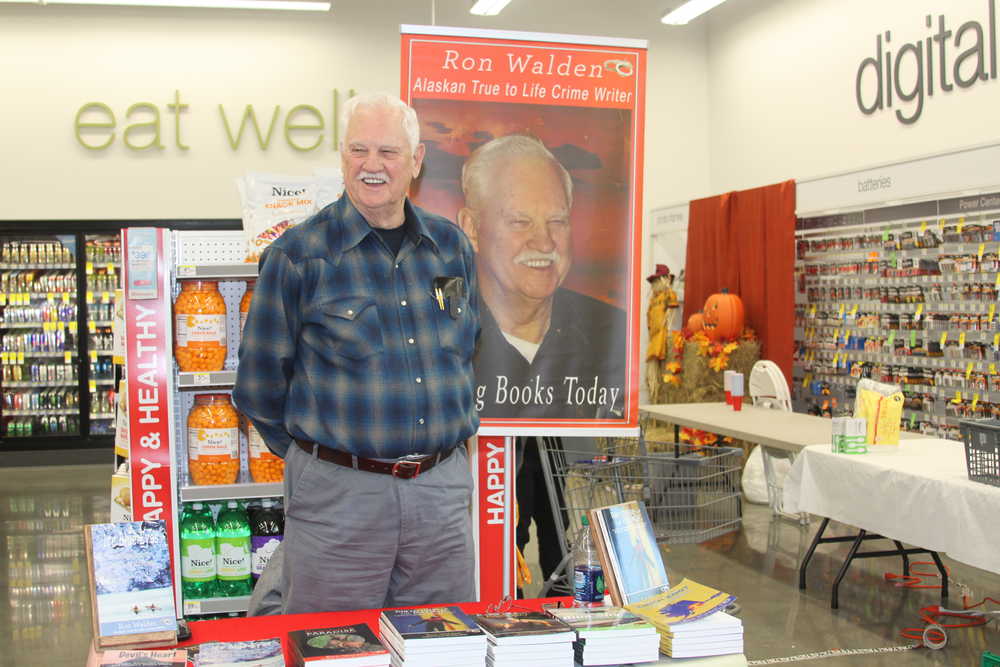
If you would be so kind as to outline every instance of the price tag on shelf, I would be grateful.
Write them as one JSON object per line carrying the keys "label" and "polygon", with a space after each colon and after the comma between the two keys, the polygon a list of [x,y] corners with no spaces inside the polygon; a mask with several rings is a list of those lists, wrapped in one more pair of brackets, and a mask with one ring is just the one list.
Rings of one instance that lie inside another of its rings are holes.
{"label": "price tag on shelf", "polygon": [[196,267],[193,265],[181,265],[177,267],[177,273],[178,277],[190,277],[196,275]]}
{"label": "price tag on shelf", "polygon": [[961,235],[964,229],[965,219],[964,217],[960,217],[958,220],[957,227],[957,233]]}
{"label": "price tag on shelf", "polygon": [[891,352],[893,346],[897,335],[897,330],[890,330],[889,335],[887,341],[887,346]]}
{"label": "price tag on shelf", "polygon": [[96,350],[90,350],[90,351],[89,355],[92,362],[97,362],[98,358],[98,354]]}
{"label": "price tag on shelf", "polygon": [[940,345],[943,351],[944,348],[948,338],[948,331],[944,331],[941,335],[940,340]]}
{"label": "price tag on shelf", "polygon": [[920,229],[920,233],[923,234],[927,231],[928,226],[928,222],[925,220],[921,222]]}
{"label": "price tag on shelf", "polygon": [[840,336],[840,330],[839,328],[834,331],[833,338],[834,342],[838,341]]}
{"label": "price tag on shelf", "polygon": [[964,350],[966,337],[966,333],[967,332],[963,331],[959,333],[959,347]]}
{"label": "price tag on shelf", "polygon": [[24,364],[24,360],[25,356],[23,351],[19,351],[18,353],[17,351],[17,364]]}
{"label": "price tag on shelf", "polygon": [[72,363],[72,352],[68,350],[64,352],[64,364],[68,364]]}
{"label": "price tag on shelf", "polygon": [[998,333],[994,335],[993,346],[994,350],[999,351],[1000,351],[1000,333]]}
{"label": "price tag on shelf", "polygon": [[988,323],[992,323],[994,317],[996,313],[996,303],[991,303],[989,308],[988,315]]}
{"label": "price tag on shelf", "polygon": [[67,324],[63,321],[61,320],[56,323],[58,332],[59,331],[64,331]]}
{"label": "price tag on shelf", "polygon": [[840,304],[839,307],[838,314],[838,318],[842,318],[844,316],[846,308],[845,304]]}
{"label": "price tag on shelf", "polygon": [[55,302],[55,294],[52,292],[48,292],[46,295],[46,299],[49,304],[54,304]]}
{"label": "price tag on shelf", "polygon": [[195,373],[193,376],[193,384],[198,385],[208,385],[210,382],[210,373]]}
{"label": "price tag on shelf", "polygon": [[196,615],[200,614],[201,610],[201,604],[199,600],[195,600],[185,599],[183,602],[183,610],[185,615]]}
{"label": "price tag on shelf", "polygon": [[106,266],[106,270],[108,275],[115,275],[116,269],[115,265],[112,263],[108,263]]}
{"label": "price tag on shelf", "polygon": [[985,243],[980,243],[978,247],[978,253],[977,251],[978,259],[981,261],[983,258],[985,251]]}
{"label": "price tag on shelf", "polygon": [[980,396],[979,393],[975,393],[973,396],[971,407],[972,410],[975,410],[978,404]]}
{"label": "price tag on shelf", "polygon": [[62,292],[61,295],[61,299],[64,305],[65,304],[69,304],[70,302],[70,296],[71,296],[69,292]]}
{"label": "price tag on shelf", "polygon": [[97,391],[97,387],[96,380],[91,379],[93,380],[89,380],[89,391],[90,393],[94,393]]}
{"label": "price tag on shelf", "polygon": [[833,368],[837,368],[840,355],[838,352],[837,354],[835,354],[832,360],[832,364],[831,364]]}
{"label": "price tag on shelf", "polygon": [[997,373],[997,368],[995,363],[990,363],[989,366],[989,374],[992,375],[996,375]]}
{"label": "price tag on shelf", "polygon": [[91,333],[96,333],[96,325],[95,321],[91,320],[88,320],[88,331]]}
{"label": "price tag on shelf", "polygon": [[[810,317],[815,317],[817,311],[817,307],[816,304],[812,304],[811,308],[810,309]],[[998,277],[1000,277],[1000,274],[998,274]]]}
{"label": "price tag on shelf", "polygon": [[996,287],[1000,288],[1000,273],[999,271],[996,275],[995,284]]}
{"label": "price tag on shelf", "polygon": [[801,387],[802,386],[804,388],[808,387],[808,386],[812,379],[812,375],[811,373],[807,373],[803,378]]}
{"label": "price tag on shelf", "polygon": [[8,358],[8,353],[6,352],[0,352],[0,362],[2,362],[2,365],[8,365],[9,361]]}
{"label": "price tag on shelf", "polygon": [[106,304],[110,303],[110,294],[107,290],[102,293],[102,297],[101,299],[102,303]]}
{"label": "price tag on shelf", "polygon": [[915,321],[919,321],[923,313],[925,304],[921,303],[920,305],[919,303],[915,312]]}
{"label": "price tag on shelf", "polygon": [[965,372],[965,379],[968,380],[971,376],[974,367],[974,363],[970,361],[967,365]]}
{"label": "price tag on shelf", "polygon": [[68,322],[68,326],[70,333],[75,334],[77,333],[77,327],[78,329],[77,321],[75,320],[71,320]]}
{"label": "price tag on shelf", "polygon": [[956,404],[960,404],[962,401],[962,392],[960,391],[956,391],[955,396],[952,400],[952,402]]}
{"label": "price tag on shelf", "polygon": [[850,330],[845,330],[844,337],[843,336],[844,343],[845,345],[849,343],[850,335],[851,335]]}
{"label": "price tag on shelf", "polygon": [[51,332],[55,331],[55,323],[47,321],[42,323],[43,331],[46,332]]}
{"label": "price tag on shelf", "polygon": [[855,318],[858,312],[859,308],[858,304],[854,304],[849,315],[853,318]]}
{"label": "price tag on shelf", "polygon": [[88,290],[86,293],[86,303],[89,304],[93,304],[94,302],[94,297],[93,292]]}
{"label": "price tag on shelf", "polygon": [[94,271],[93,261],[87,261],[85,265],[85,271],[86,275],[92,275]]}

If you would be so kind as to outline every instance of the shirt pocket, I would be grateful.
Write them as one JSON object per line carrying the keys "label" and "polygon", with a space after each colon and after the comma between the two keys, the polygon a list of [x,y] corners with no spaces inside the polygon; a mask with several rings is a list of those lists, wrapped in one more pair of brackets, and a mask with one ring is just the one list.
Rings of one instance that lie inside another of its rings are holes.
{"label": "shirt pocket", "polygon": [[471,315],[467,297],[452,297],[448,299],[458,299],[456,306],[456,317],[451,317],[449,303],[445,303],[445,307],[442,311],[435,305],[435,318],[440,346],[444,350],[457,355],[464,359],[471,359],[474,351],[475,337],[475,324]]}
{"label": "shirt pocket", "polygon": [[370,297],[347,297],[323,303],[314,307],[308,320],[319,329],[318,333],[322,337],[321,344],[329,347],[329,351],[338,356],[354,360],[363,360],[383,352],[382,327],[375,300]]}

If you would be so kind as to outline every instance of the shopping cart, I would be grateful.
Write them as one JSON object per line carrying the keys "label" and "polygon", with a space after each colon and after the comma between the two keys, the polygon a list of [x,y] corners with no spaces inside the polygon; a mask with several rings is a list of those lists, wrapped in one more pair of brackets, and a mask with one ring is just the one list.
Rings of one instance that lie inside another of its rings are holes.
{"label": "shopping cart", "polygon": [[[563,448],[557,439],[539,439],[541,461],[563,558],[560,564],[542,587],[542,598],[552,591],[570,595],[573,549],[582,534],[581,516],[592,509],[634,500],[645,503],[658,542],[671,544],[698,543],[737,530],[741,522],[740,474],[742,463],[742,449],[726,447],[696,448],[682,443],[647,443],[642,437],[627,439],[608,438],[604,453],[576,451]],[[649,453],[649,449],[667,450],[661,453]]]}

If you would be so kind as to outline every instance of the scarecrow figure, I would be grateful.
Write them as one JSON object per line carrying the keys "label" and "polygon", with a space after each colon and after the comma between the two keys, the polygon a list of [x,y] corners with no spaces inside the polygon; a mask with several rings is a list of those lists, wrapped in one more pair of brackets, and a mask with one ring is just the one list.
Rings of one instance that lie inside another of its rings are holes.
{"label": "scarecrow figure", "polygon": [[655,273],[647,277],[647,281],[651,284],[652,294],[647,313],[647,323],[649,340],[646,357],[647,363],[647,385],[651,402],[658,402],[658,389],[660,385],[660,367],[667,354],[669,335],[669,325],[674,311],[679,305],[677,297],[673,289],[674,277],[667,266],[663,264],[657,264]]}

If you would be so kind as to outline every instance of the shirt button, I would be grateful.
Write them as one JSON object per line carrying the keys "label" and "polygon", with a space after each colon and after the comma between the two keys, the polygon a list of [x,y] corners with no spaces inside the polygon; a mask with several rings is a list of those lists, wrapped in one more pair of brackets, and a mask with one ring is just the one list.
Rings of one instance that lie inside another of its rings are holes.
{"label": "shirt button", "polygon": [[422,378],[421,377],[417,377],[415,380],[418,384],[422,382]]}
{"label": "shirt button", "polygon": [[401,266],[398,264],[399,263],[395,264],[395,268],[397,269]]}
{"label": "shirt button", "polygon": [[402,307],[403,306],[405,307],[407,305],[407,301],[405,299],[400,301]]}
{"label": "shirt button", "polygon": [[460,313],[462,312],[462,310],[459,306],[459,308],[457,308],[457,312]]}
{"label": "shirt button", "polygon": [[413,338],[409,338],[408,341],[409,344],[413,344],[415,343],[415,339]]}
{"label": "shirt button", "polygon": [[425,421],[423,418],[421,418],[417,420],[420,425],[422,425],[426,422]]}
{"label": "shirt button", "polygon": [[348,315],[353,315],[354,313],[354,311],[349,309],[347,312]]}

